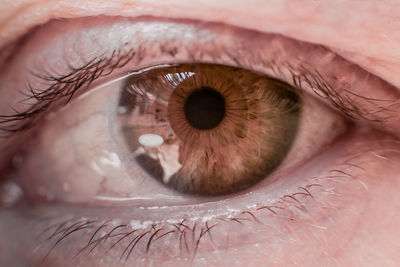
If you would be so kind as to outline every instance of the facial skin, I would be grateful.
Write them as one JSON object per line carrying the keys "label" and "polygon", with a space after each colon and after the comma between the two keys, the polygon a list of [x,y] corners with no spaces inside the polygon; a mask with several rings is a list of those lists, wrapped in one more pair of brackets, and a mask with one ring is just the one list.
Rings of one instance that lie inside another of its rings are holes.
{"label": "facial skin", "polygon": [[[400,21],[396,15],[400,4],[395,1],[308,1],[277,1],[188,1],[180,0],[158,1],[97,1],[93,0],[57,1],[4,0],[0,8],[0,47],[28,32],[31,26],[44,23],[53,18],[75,18],[101,15],[134,17],[144,15],[171,18],[185,18],[219,22],[265,32],[277,33],[300,40],[325,46],[346,59],[357,64],[369,72],[381,78],[396,88],[390,97],[399,99],[400,77],[399,73],[400,43]],[[341,190],[343,201],[347,199],[349,203],[337,209],[330,207],[335,213],[331,223],[326,223],[326,228],[304,233],[293,231],[297,236],[291,240],[283,238],[277,242],[279,249],[272,248],[268,241],[260,242],[256,248],[246,244],[236,250],[231,248],[214,257],[204,255],[202,262],[196,262],[199,266],[228,264],[228,260],[237,264],[253,266],[259,265],[278,266],[290,265],[309,266],[396,266],[400,261],[399,249],[400,198],[398,193],[400,189],[400,168],[398,163],[400,159],[399,127],[400,117],[400,106],[394,103],[387,123],[393,131],[389,133],[375,132],[373,136],[360,134],[360,139],[355,142],[354,149],[359,149],[362,154],[365,147],[376,147],[376,151],[369,151],[358,165],[365,170],[355,178],[358,182],[350,183],[349,188]],[[4,259],[9,264],[21,264],[18,260],[3,255],[18,255],[15,249],[6,249],[9,243],[19,243],[6,233],[12,224],[2,223],[0,227],[0,260]],[[382,94],[377,87],[376,91],[360,92],[365,97],[378,97]],[[0,221],[12,221],[10,213],[0,210]],[[383,140],[387,140],[386,146],[379,143]],[[363,189],[353,187],[363,184]],[[0,67],[7,68],[4,62]]]}

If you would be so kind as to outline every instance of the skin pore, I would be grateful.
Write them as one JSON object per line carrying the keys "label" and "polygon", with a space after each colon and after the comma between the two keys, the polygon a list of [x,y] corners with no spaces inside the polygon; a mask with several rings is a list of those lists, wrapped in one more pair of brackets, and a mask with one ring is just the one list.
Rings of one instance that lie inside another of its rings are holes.
{"label": "skin pore", "polygon": [[[0,8],[0,47],[5,45],[26,33],[32,26],[44,23],[54,18],[75,18],[100,15],[134,17],[145,15],[167,18],[190,19],[219,22],[263,32],[277,33],[300,40],[325,46],[349,61],[359,65],[367,71],[381,78],[397,89],[389,95],[392,100],[399,99],[400,77],[400,48],[400,20],[395,16],[400,4],[395,1],[309,1],[302,0],[250,1],[188,1],[180,0],[158,1],[136,1],[132,0],[116,1],[77,0],[73,1],[53,0],[55,1],[4,0]],[[357,165],[364,170],[345,188],[340,190],[342,200],[340,208],[333,205],[329,209],[334,211],[330,223],[326,223],[324,229],[314,230],[308,229],[302,233],[292,229],[287,233],[296,235],[291,239],[287,237],[280,237],[270,242],[264,240],[253,247],[248,243],[235,249],[231,247],[214,256],[207,255],[207,249],[200,251],[202,261],[195,262],[197,266],[233,264],[255,266],[259,265],[276,266],[292,265],[307,266],[395,266],[400,260],[398,240],[400,236],[398,226],[400,222],[400,186],[399,175],[400,145],[398,141],[400,116],[400,104],[393,101],[389,119],[385,122],[392,131],[388,133],[376,132],[370,135],[361,133],[354,143],[354,154],[364,153],[365,147],[377,148],[373,151],[369,151]],[[12,223],[0,223],[0,260],[4,259],[8,264],[21,264],[16,258],[19,254],[15,244],[26,242],[23,235],[15,238],[7,233]],[[378,88],[357,92],[364,97],[387,98]],[[9,221],[10,213],[0,210],[0,221]],[[251,244],[252,234],[247,232],[247,237]],[[7,64],[0,62],[1,68],[7,68]],[[236,231],[241,231],[241,227],[237,226]],[[174,260],[168,261],[173,266]],[[183,263],[176,260],[175,264]],[[386,143],[380,144],[383,139]],[[315,215],[317,221],[319,216]]]}

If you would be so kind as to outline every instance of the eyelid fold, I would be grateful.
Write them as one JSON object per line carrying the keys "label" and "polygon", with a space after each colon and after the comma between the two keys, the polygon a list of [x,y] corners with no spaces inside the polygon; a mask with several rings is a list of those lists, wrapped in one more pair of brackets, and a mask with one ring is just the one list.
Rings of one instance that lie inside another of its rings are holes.
{"label": "eyelid fold", "polygon": [[[156,64],[174,61],[179,62],[209,62],[246,67],[282,79],[297,87],[316,93],[329,103],[353,119],[364,119],[389,130],[396,130],[397,126],[386,120],[397,115],[398,104],[396,90],[379,78],[364,71],[357,66],[346,61],[323,47],[294,40],[276,34],[266,34],[235,28],[220,24],[191,22],[177,22],[159,19],[161,21],[135,20],[123,18],[111,18],[98,22],[94,17],[67,21],[54,21],[32,36],[31,40],[18,56],[13,65],[1,78],[8,92],[0,92],[4,95],[0,107],[0,122],[4,129],[10,128],[14,130],[29,122],[30,114],[38,114],[55,100],[64,98],[64,104],[71,96],[81,94],[89,84],[98,82],[99,78],[114,74],[113,70],[122,67],[137,69]],[[22,66],[27,72],[18,78],[19,82],[10,81],[7,77],[18,75],[12,70]],[[57,30],[61,27],[66,28],[62,35]],[[20,111],[19,115],[12,114],[14,109]],[[111,62],[111,67],[102,67]],[[26,95],[31,95],[27,102]]]}

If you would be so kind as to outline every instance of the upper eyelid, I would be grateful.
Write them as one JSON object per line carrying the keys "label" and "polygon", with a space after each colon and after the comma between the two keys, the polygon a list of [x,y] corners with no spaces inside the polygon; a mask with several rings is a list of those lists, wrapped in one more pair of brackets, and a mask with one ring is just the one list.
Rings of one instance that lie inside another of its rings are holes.
{"label": "upper eyelid", "polygon": [[[127,51],[115,50],[110,57],[99,58],[95,58],[78,68],[72,68],[68,74],[55,76],[51,75],[45,76],[38,74],[44,80],[53,82],[48,88],[35,93],[32,88],[30,97],[34,98],[38,101],[30,108],[17,114],[6,116],[0,116],[0,124],[15,121],[17,123],[8,128],[2,129],[13,132],[29,127],[29,117],[36,116],[47,110],[48,106],[55,100],[60,100],[66,98],[66,104],[75,93],[83,87],[87,87],[96,79],[105,75],[107,71],[111,72],[116,69],[125,66],[134,56],[139,57],[143,57],[140,53],[140,49]],[[361,109],[354,105],[349,97],[343,97],[335,90],[318,70],[308,69],[305,65],[295,68],[288,62],[285,67],[291,72],[293,83],[301,88],[301,83],[307,83],[315,93],[322,95],[337,108],[341,110],[347,115],[352,118],[361,118],[368,119],[368,112]],[[265,66],[276,69],[272,71],[280,71],[280,66],[274,65],[274,62],[262,62]],[[370,102],[383,103],[381,99],[366,98],[356,94],[352,94]],[[230,56],[232,61],[237,61],[236,55],[232,55],[226,51],[226,55]],[[378,117],[373,119],[380,122]],[[171,51],[163,51],[167,53],[171,53]],[[380,105],[375,105],[380,108]]]}
{"label": "upper eyelid", "polygon": [[[0,123],[15,121],[17,122],[21,121],[23,123],[16,123],[14,127],[2,129],[8,131],[15,132],[29,128],[32,123],[29,119],[38,115],[46,111],[50,104],[55,101],[62,100],[66,105],[79,90],[84,90],[82,87],[88,88],[92,82],[101,77],[106,76],[115,70],[124,67],[135,55],[135,51],[131,51],[122,54],[120,51],[114,51],[109,58],[92,59],[82,67],[78,68],[72,69],[70,73],[56,77],[48,76],[42,76],[41,79],[52,82],[52,83],[47,89],[37,92],[32,88],[30,88],[31,97],[37,100],[36,104],[26,111],[20,112],[14,115],[6,116],[0,116]],[[293,83],[299,88],[301,88],[301,83],[307,83],[313,87],[317,93],[322,94],[332,103],[345,114],[352,118],[358,117],[363,118],[364,114],[355,106],[350,102],[343,99],[335,92],[318,72],[313,72],[303,67],[302,71],[304,76],[292,73]]]}

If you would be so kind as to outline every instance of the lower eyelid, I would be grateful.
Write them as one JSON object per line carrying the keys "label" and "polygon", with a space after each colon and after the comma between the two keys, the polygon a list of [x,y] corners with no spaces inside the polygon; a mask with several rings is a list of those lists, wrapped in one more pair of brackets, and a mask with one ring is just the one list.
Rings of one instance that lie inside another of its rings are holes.
{"label": "lower eyelid", "polygon": [[[255,193],[265,197],[259,202],[253,200],[258,198],[251,194],[243,198],[253,198],[245,201],[252,204],[228,215],[218,217],[206,216],[208,210],[217,210],[210,205],[220,205],[226,209],[225,202],[208,205],[201,205],[204,214],[196,220],[193,214],[197,212],[191,208],[177,207],[178,218],[173,219],[170,215],[176,213],[169,208],[156,207],[144,209],[138,208],[136,213],[133,208],[112,208],[114,215],[110,218],[107,209],[91,207],[90,211],[77,207],[60,207],[54,210],[55,206],[32,208],[27,214],[33,215],[34,223],[27,226],[36,234],[41,233],[35,243],[40,246],[35,255],[39,260],[51,250],[49,260],[58,261],[58,252],[65,257],[64,253],[74,255],[92,241],[109,233],[116,227],[120,226],[121,233],[129,233],[134,230],[138,232],[122,242],[106,255],[105,251],[117,241],[118,237],[113,239],[109,238],[95,249],[95,254],[89,253],[90,245],[82,255],[89,255],[89,259],[94,260],[93,255],[100,255],[118,259],[130,242],[139,236],[148,232],[135,247],[128,262],[150,257],[155,260],[165,257],[165,248],[170,253],[171,261],[175,255],[189,261],[196,249],[197,256],[239,246],[244,247],[268,241],[272,251],[277,247],[295,243],[306,243],[325,233],[340,217],[343,210],[348,210],[351,201],[368,192],[368,185],[362,183],[362,174],[368,171],[362,163],[368,152],[384,151],[392,145],[389,138],[388,143],[371,146],[363,152],[354,150],[347,144],[352,138],[342,141],[335,150],[341,156],[337,158],[338,165],[333,167],[331,162],[322,164],[331,166],[326,170],[325,166],[321,166],[321,173],[309,179],[301,186],[297,183],[297,188],[293,188],[293,192],[281,197],[277,202],[272,203],[265,199],[266,194],[261,192]],[[176,227],[186,228],[189,233],[185,242],[181,241],[181,233]],[[325,161],[332,156],[332,151],[321,156],[327,159],[316,159],[313,161]],[[163,223],[155,218],[167,216]],[[47,218],[45,224],[40,218]],[[140,212],[144,216],[139,220]],[[350,148],[342,150],[342,146]],[[361,145],[355,145],[359,150]],[[53,226],[49,227],[49,220]],[[306,169],[305,174],[311,171]],[[246,235],[252,239],[247,240]],[[243,202],[239,197],[238,202]],[[35,214],[41,214],[37,218]],[[167,233],[175,229],[175,232]],[[70,250],[72,243],[74,248]]]}
{"label": "lower eyelid", "polygon": [[[234,256],[239,263],[249,260],[239,258],[247,252],[254,256],[252,262],[285,262],[289,260],[302,262],[306,253],[308,262],[315,262],[319,260],[318,255],[335,255],[340,247],[345,247],[355,228],[354,213],[363,208],[362,200],[369,197],[376,182],[363,179],[373,166],[393,162],[393,149],[400,145],[392,137],[365,129],[355,128],[352,134],[321,155],[307,166],[299,178],[310,177],[302,184],[293,184],[287,195],[294,196],[300,203],[289,197],[283,196],[284,207],[275,209],[268,207],[273,205],[263,192],[252,199],[230,218],[226,214],[211,231],[200,238],[194,262],[226,260],[229,254]],[[124,242],[105,253],[118,239],[118,235],[111,239],[106,239],[91,252],[89,247],[76,257],[79,250],[86,247],[91,238],[100,238],[119,225],[127,224],[125,230],[136,228],[140,236],[150,230],[136,245],[129,257],[128,263],[141,262],[145,260],[168,262],[190,262],[195,247],[201,232],[213,225],[213,217],[199,217],[195,232],[188,234],[187,238],[195,237],[186,241],[191,250],[187,253],[185,242],[181,242],[180,233],[163,235],[168,232],[157,232],[159,225],[153,229],[152,224],[160,218],[163,208],[137,209],[142,211],[142,215],[129,208],[114,208],[76,207],[51,205],[53,206],[32,207],[28,210],[21,208],[0,211],[1,217],[8,218],[0,223],[2,229],[9,229],[2,233],[4,240],[10,240],[9,248],[18,247],[18,252],[25,256],[26,262],[53,265],[73,266],[82,261],[100,266],[105,263],[120,265],[121,255],[131,241],[139,235],[128,236]],[[185,209],[178,207],[179,217],[165,223],[169,225],[187,221],[192,230],[194,224],[190,220],[199,209]],[[92,227],[82,228],[82,223],[93,220]],[[164,214],[168,219],[173,212],[164,208]],[[214,209],[209,205],[202,207],[205,211]],[[311,198],[302,188],[306,188],[312,194]],[[35,253],[31,254],[31,247],[36,247]],[[107,221],[107,228],[99,229]],[[147,251],[149,239],[154,236]],[[51,251],[44,262],[42,258]],[[245,198],[251,198],[255,194],[249,194]],[[244,203],[242,199],[237,199],[237,203]],[[270,256],[265,260],[266,250]],[[310,171],[319,169],[319,174]],[[226,211],[226,205],[221,201],[222,206]],[[251,214],[255,216],[262,224],[256,221]],[[241,254],[230,254],[239,250]],[[176,253],[168,256],[167,251]],[[295,253],[285,254],[291,250]],[[395,155],[400,156],[395,149]]]}

